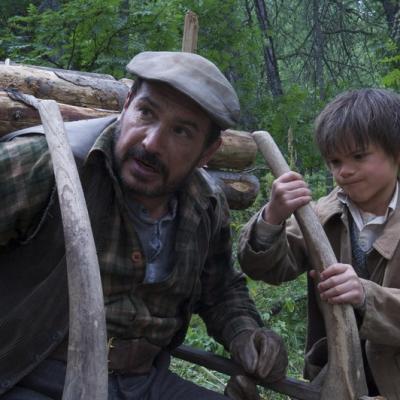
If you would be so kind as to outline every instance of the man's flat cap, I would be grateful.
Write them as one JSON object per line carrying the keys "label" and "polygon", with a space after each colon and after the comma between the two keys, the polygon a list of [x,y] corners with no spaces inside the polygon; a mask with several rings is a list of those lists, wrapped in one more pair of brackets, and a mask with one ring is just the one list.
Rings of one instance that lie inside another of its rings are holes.
{"label": "man's flat cap", "polygon": [[142,52],[135,56],[127,66],[127,71],[144,79],[164,82],[188,96],[201,106],[220,127],[224,129],[232,126],[239,121],[240,109],[239,101],[235,91],[229,82],[217,67],[211,62],[203,57],[196,54],[183,52]]}

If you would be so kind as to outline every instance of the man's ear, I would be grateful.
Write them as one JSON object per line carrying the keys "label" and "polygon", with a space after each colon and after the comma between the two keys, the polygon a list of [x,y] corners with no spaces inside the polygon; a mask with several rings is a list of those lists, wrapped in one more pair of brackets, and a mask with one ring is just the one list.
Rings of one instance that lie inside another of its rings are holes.
{"label": "man's ear", "polygon": [[197,167],[201,167],[205,166],[215,153],[221,145],[222,141],[221,137],[220,137],[205,149],[199,161],[198,162]]}

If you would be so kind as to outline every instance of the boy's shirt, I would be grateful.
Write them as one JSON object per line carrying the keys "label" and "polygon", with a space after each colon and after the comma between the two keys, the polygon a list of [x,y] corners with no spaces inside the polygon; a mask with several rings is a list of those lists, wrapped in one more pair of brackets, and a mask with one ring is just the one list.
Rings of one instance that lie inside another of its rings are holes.
{"label": "boy's shirt", "polygon": [[356,225],[358,232],[358,243],[362,250],[367,253],[372,250],[372,246],[376,238],[380,236],[388,220],[393,214],[393,213],[396,208],[398,199],[399,184],[397,181],[395,191],[384,216],[380,216],[370,213],[364,212],[358,208],[344,191],[340,189],[337,195],[339,200],[346,205]]}

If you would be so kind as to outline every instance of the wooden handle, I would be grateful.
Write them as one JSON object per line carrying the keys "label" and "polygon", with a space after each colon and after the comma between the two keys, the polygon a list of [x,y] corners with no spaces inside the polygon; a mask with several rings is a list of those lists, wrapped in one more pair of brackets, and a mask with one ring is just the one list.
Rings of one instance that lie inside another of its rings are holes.
{"label": "wooden handle", "polygon": [[[331,400],[333,392],[336,400],[354,400],[368,393],[365,376],[358,330],[353,310],[350,305],[331,305],[325,302],[319,302],[324,317],[328,346],[328,367],[321,391],[321,400]],[[309,252],[312,256],[317,268],[321,271],[337,261],[328,239],[314,211],[309,204],[298,209],[295,213],[296,218],[304,236]],[[279,149],[269,133],[264,131],[253,132],[253,137],[266,161],[275,176],[279,176],[290,170]]]}
{"label": "wooden handle", "polygon": [[69,299],[69,332],[68,361],[63,396],[63,400],[106,400],[108,396],[107,339],[104,308],[104,304],[98,259],[83,191],[73,155],[64,131],[63,120],[57,103],[53,100],[39,100],[32,96],[14,93],[14,99],[24,102],[38,109],[42,122],[53,165],[63,223],[66,253]]}
{"label": "wooden handle", "polygon": [[[337,262],[337,260],[325,232],[322,227],[315,212],[310,205],[305,205],[296,210],[295,215],[305,239],[309,251],[313,256],[316,261],[316,267],[321,271],[325,268]],[[277,177],[291,170],[276,144],[269,133],[263,131],[253,132],[253,137],[272,172]]]}

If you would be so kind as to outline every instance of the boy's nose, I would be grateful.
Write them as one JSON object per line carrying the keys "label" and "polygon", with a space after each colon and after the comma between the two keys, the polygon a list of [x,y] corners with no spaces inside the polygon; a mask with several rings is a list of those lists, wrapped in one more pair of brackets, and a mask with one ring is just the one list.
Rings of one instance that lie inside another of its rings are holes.
{"label": "boy's nose", "polygon": [[339,173],[339,175],[345,178],[352,175],[354,173],[354,169],[352,165],[348,163],[343,163],[341,166]]}

